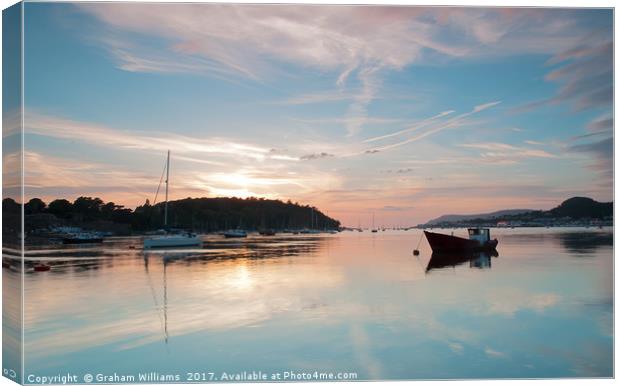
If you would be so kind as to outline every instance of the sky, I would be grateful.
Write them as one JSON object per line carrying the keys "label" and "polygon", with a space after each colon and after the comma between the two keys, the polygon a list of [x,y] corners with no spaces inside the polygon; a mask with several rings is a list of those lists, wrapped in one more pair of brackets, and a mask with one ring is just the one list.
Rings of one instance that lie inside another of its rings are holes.
{"label": "sky", "polygon": [[489,8],[350,6],[113,3],[25,3],[24,32],[24,128],[25,196],[46,199],[94,196],[132,208],[154,198],[168,149],[171,153],[170,199],[225,196],[275,198],[313,205],[348,226],[371,226],[373,212],[377,226],[411,226],[444,214],[479,213],[512,208],[548,209],[573,196],[587,196],[604,201],[613,200],[613,64],[613,15],[610,9]]}

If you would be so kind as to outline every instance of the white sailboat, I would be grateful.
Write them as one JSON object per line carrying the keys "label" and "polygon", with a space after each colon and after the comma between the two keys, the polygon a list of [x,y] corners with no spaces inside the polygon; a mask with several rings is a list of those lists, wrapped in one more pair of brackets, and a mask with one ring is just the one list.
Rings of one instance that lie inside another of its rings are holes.
{"label": "white sailboat", "polygon": [[[166,235],[157,236],[144,239],[144,249],[174,247],[181,247],[202,246],[202,240],[196,235],[190,232],[184,233],[171,233],[167,231]],[[166,178],[165,182],[166,186],[165,191],[164,220],[164,228],[167,229],[168,221],[168,202],[169,180],[170,156],[170,150],[167,154],[166,171]]]}

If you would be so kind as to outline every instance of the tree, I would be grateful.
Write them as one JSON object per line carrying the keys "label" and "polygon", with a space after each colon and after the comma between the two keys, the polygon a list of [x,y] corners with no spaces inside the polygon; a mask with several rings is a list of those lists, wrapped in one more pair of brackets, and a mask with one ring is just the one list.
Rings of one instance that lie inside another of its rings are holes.
{"label": "tree", "polygon": [[48,207],[47,211],[52,214],[60,218],[68,218],[71,216],[73,207],[69,201],[65,199],[58,199],[51,202]]}
{"label": "tree", "polygon": [[101,199],[97,198],[85,197],[79,197],[74,201],[73,206],[73,211],[80,216],[85,219],[94,219],[99,217],[103,203]]}
{"label": "tree", "polygon": [[24,213],[27,215],[42,213],[45,210],[46,206],[45,202],[38,198],[33,198],[27,202],[24,206]]}
{"label": "tree", "polygon": [[21,205],[17,203],[14,199],[10,198],[7,198],[3,199],[2,204],[3,213],[8,214],[20,214],[21,209]]}

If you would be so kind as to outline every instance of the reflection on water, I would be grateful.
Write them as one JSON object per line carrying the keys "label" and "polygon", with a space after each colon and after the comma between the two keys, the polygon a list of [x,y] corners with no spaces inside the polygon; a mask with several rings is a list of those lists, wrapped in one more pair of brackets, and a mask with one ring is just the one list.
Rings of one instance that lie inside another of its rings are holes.
{"label": "reflection on water", "polygon": [[494,251],[477,251],[445,252],[437,253],[439,252],[433,252],[426,268],[426,273],[434,269],[439,269],[449,267],[454,267],[469,262],[469,266],[472,268],[491,268],[491,257],[498,257],[499,255],[497,251],[493,250]]}
{"label": "reflection on water", "polygon": [[576,254],[585,254],[594,252],[601,247],[613,247],[613,233],[589,232],[568,232],[557,234],[557,237],[560,241],[563,247],[567,249],[570,252]]}
{"label": "reflection on water", "polygon": [[355,371],[363,379],[612,376],[612,316],[613,291],[611,230],[507,229],[494,231],[501,257],[485,254],[433,255],[427,245],[422,245],[420,257],[411,254],[420,232],[345,233],[334,235],[252,237],[241,241],[205,236],[205,248],[142,252],[140,238],[107,239],[103,245],[74,247],[48,246],[28,251],[27,268],[42,260],[53,267],[48,273],[25,269],[25,333],[26,373],[56,372],[203,371],[206,362],[212,371]]}

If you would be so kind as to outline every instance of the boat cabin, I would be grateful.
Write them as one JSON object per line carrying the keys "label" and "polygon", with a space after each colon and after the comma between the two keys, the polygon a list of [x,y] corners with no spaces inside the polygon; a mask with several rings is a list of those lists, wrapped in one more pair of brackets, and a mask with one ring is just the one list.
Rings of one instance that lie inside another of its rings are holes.
{"label": "boat cabin", "polygon": [[490,241],[490,232],[489,228],[468,228],[469,239],[478,241],[481,245],[483,245],[489,241]]}

